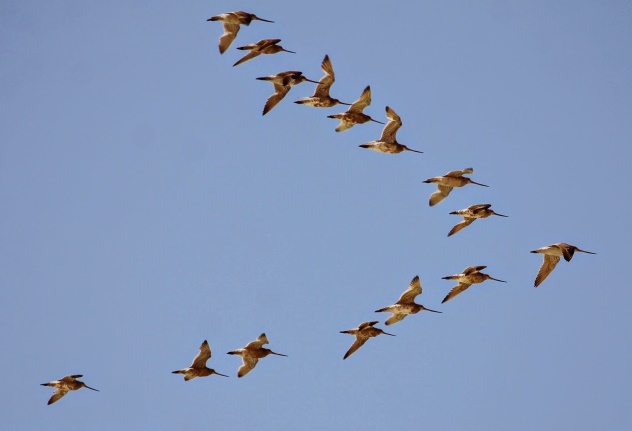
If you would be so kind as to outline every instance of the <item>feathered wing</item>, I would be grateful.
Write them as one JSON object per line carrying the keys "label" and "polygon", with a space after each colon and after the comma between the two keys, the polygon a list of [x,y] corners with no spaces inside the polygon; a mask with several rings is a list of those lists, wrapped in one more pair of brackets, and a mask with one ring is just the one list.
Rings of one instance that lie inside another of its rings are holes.
{"label": "feathered wing", "polygon": [[392,313],[392,314],[385,322],[386,325],[390,325],[398,322],[402,320],[406,317],[406,314],[394,313]]}
{"label": "feathered wing", "polygon": [[363,337],[356,337],[356,339],[349,349],[345,354],[343,358],[343,360],[347,358],[361,347],[368,339],[369,338]]}
{"label": "feathered wing", "polygon": [[258,363],[258,359],[253,357],[243,357],[242,360],[242,365],[238,370],[238,377],[242,377],[249,373],[252,369],[254,369],[257,363]]}
{"label": "feathered wing", "polygon": [[448,301],[461,293],[467,289],[472,284],[463,283],[459,283],[457,286],[453,287],[446,297],[443,299],[442,303],[444,303]]}
{"label": "feathered wing", "polygon": [[240,24],[223,23],[224,33],[220,36],[219,41],[219,49],[221,55],[228,49],[235,39],[240,29]]}
{"label": "feathered wing", "polygon": [[478,272],[488,267],[486,266],[480,265],[478,266],[472,266],[468,267],[463,270],[463,274],[468,275],[473,273]]}
{"label": "feathered wing", "polygon": [[391,143],[396,142],[396,134],[397,130],[401,127],[402,123],[401,119],[394,110],[387,106],[386,109],[386,115],[389,120],[383,129],[380,141]]}
{"label": "feathered wing", "polygon": [[341,132],[349,129],[354,126],[354,123],[346,121],[341,119],[340,122],[340,124],[336,127],[335,131],[337,132]]}
{"label": "feathered wing", "polygon": [[68,393],[68,390],[62,389],[57,389],[53,394],[49,400],[47,404],[49,405],[56,402]]}
{"label": "feathered wing", "polygon": [[191,364],[189,368],[202,368],[206,367],[207,360],[211,358],[211,352],[210,347],[207,340],[204,340],[199,349],[200,351]]}
{"label": "feathered wing", "polygon": [[333,68],[331,61],[327,54],[322,61],[321,68],[325,74],[319,81],[315,89],[314,93],[312,97],[329,97],[329,93],[331,85],[335,82],[335,76]]}
{"label": "feathered wing", "polygon": [[431,194],[429,202],[429,206],[433,206],[440,202],[446,197],[449,195],[453,188],[448,186],[445,186],[440,184],[436,187],[438,187],[437,191]]}
{"label": "feathered wing", "polygon": [[370,105],[371,101],[371,90],[369,85],[363,91],[361,95],[358,100],[357,100],[351,105],[347,111],[349,113],[362,113],[364,108]]}
{"label": "feathered wing", "polygon": [[537,287],[544,281],[553,270],[557,264],[560,260],[560,256],[544,255],[543,262],[537,274],[535,281],[534,286]]}
{"label": "feathered wing", "polygon": [[413,302],[416,297],[417,296],[422,293],[422,287],[418,276],[415,276],[409,285],[406,291],[405,290],[396,303],[408,303]]}
{"label": "feathered wing", "polygon": [[468,226],[476,220],[475,218],[465,218],[464,220],[457,224],[452,228],[448,234],[448,236],[450,236],[458,232],[464,228]]}
{"label": "feathered wing", "polygon": [[473,168],[469,167],[471,168],[466,168],[462,170],[457,170],[448,172],[445,176],[457,177],[461,176],[465,174],[470,174],[474,172]]}
{"label": "feathered wing", "polygon": [[288,85],[284,85],[274,84],[275,92],[268,98],[264,107],[262,115],[266,114],[278,104],[287,94],[290,90],[291,87]]}
{"label": "feathered wing", "polygon": [[257,339],[249,343],[245,346],[245,349],[260,349],[264,344],[268,344],[269,342],[265,333],[262,333]]}
{"label": "feathered wing", "polygon": [[233,65],[233,67],[239,65],[256,57],[260,55],[261,53],[260,51],[256,50],[253,49],[244,56]]}

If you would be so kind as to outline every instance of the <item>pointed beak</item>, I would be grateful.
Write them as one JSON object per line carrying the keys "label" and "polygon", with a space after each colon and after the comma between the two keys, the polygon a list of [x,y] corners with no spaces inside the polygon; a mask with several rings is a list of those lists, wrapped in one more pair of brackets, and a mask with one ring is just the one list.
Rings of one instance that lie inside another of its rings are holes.
{"label": "pointed beak", "polygon": [[383,125],[386,123],[378,121],[373,119],[370,120],[372,121]]}
{"label": "pointed beak", "polygon": [[482,184],[477,182],[471,181],[472,184],[474,184],[485,187],[489,187],[488,185]]}
{"label": "pointed beak", "polygon": [[278,353],[270,351],[272,352],[269,353],[280,356],[288,357],[288,355]]}
{"label": "pointed beak", "polygon": [[219,373],[215,372],[215,374],[220,375],[218,376],[228,377],[230,376]]}
{"label": "pointed beak", "polygon": [[507,281],[502,280],[491,277],[490,278],[490,279],[496,281],[500,282],[507,283]]}
{"label": "pointed beak", "polygon": [[383,334],[391,336],[395,336],[396,335],[392,334],[386,332],[382,332]]}
{"label": "pointed beak", "polygon": [[497,216],[505,217],[509,217],[506,215],[499,214],[494,212],[493,214]]}
{"label": "pointed beak", "polygon": [[289,53],[296,53],[296,52],[285,49],[282,50]]}
{"label": "pointed beak", "polygon": [[259,18],[260,17],[255,17],[254,19],[266,22],[273,23],[275,22],[270,20]]}
{"label": "pointed beak", "polygon": [[84,385],[85,387],[94,391],[100,391],[96,389],[88,386],[86,385]]}
{"label": "pointed beak", "polygon": [[305,78],[307,79],[304,80],[310,82],[314,83],[319,84],[319,81],[316,81]]}
{"label": "pointed beak", "polygon": [[338,103],[343,105],[350,106],[352,105],[350,103],[346,103],[342,102],[339,101]]}
{"label": "pointed beak", "polygon": [[405,148],[409,151],[419,153],[423,153],[422,151],[414,150],[409,148]]}

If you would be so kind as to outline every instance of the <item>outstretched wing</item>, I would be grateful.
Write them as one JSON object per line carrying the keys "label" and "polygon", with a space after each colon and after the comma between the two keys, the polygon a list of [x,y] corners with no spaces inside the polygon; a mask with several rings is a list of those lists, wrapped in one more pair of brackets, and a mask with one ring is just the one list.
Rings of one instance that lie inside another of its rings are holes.
{"label": "outstretched wing", "polygon": [[206,363],[209,358],[211,358],[211,352],[210,347],[207,340],[204,340],[199,349],[200,351],[191,364],[189,368],[202,368],[206,367]]}
{"label": "outstretched wing", "polygon": [[389,120],[383,129],[382,134],[380,140],[386,142],[392,143],[396,141],[396,134],[397,130],[401,127],[402,123],[401,119],[398,115],[394,110],[387,106],[386,109],[386,115]]}
{"label": "outstretched wing", "polygon": [[406,314],[392,313],[392,314],[385,322],[386,325],[390,325],[398,322],[402,320],[406,317]]}
{"label": "outstretched wing", "polygon": [[468,267],[463,270],[463,274],[468,275],[482,270],[486,268],[486,266],[478,265],[480,266],[472,266]]}
{"label": "outstretched wing", "polygon": [[450,171],[444,176],[459,177],[465,174],[469,174],[474,172],[473,168],[469,167],[471,168],[466,168],[462,170]]}
{"label": "outstretched wing", "polygon": [[363,91],[359,99],[354,102],[349,108],[346,112],[353,113],[362,113],[364,108],[370,105],[371,101],[371,90],[369,85]]}
{"label": "outstretched wing", "polygon": [[243,63],[256,57],[260,55],[261,53],[260,51],[256,50],[253,49],[244,56],[233,65],[233,67]]}
{"label": "outstretched wing", "polygon": [[49,400],[47,404],[49,405],[56,402],[68,393],[68,390],[62,389],[57,389],[53,394]]}
{"label": "outstretched wing", "polygon": [[284,85],[274,84],[275,92],[268,98],[264,107],[262,115],[266,114],[278,104],[287,94],[290,90],[291,87],[288,85]]}
{"label": "outstretched wing", "polygon": [[268,344],[269,342],[265,334],[266,333],[262,333],[257,339],[249,343],[245,346],[245,349],[260,349],[264,344]]}
{"label": "outstretched wing", "polygon": [[219,39],[219,49],[221,55],[228,49],[235,39],[240,29],[240,24],[225,23],[223,24],[224,32]]}
{"label": "outstretched wing", "polygon": [[253,357],[243,357],[242,365],[238,370],[238,377],[240,378],[244,376],[249,373],[252,369],[254,369],[258,361],[258,359]]}
{"label": "outstretched wing", "polygon": [[449,195],[453,188],[445,185],[438,184],[438,190],[431,194],[429,202],[429,206],[433,206],[440,202],[446,197]]}
{"label": "outstretched wing", "polygon": [[363,337],[356,337],[356,339],[349,349],[345,354],[343,358],[343,360],[347,358],[361,347],[368,339],[369,338]]}
{"label": "outstretched wing", "polygon": [[325,74],[320,80],[316,88],[312,97],[329,97],[329,91],[331,86],[335,81],[335,76],[333,67],[331,61],[327,54],[322,61],[321,68]]}
{"label": "outstretched wing", "polygon": [[544,255],[543,262],[537,274],[535,281],[534,286],[537,287],[544,281],[553,270],[557,264],[560,260],[560,256]]}
{"label": "outstretched wing", "polygon": [[465,218],[463,221],[457,224],[452,228],[448,234],[448,236],[450,236],[458,232],[464,228],[468,226],[476,220],[475,218]]}
{"label": "outstretched wing", "polygon": [[415,297],[422,293],[422,287],[418,276],[415,276],[409,285],[407,289],[400,297],[396,303],[409,303],[414,301]]}
{"label": "outstretched wing", "polygon": [[448,301],[461,293],[467,289],[472,284],[463,283],[459,283],[458,285],[452,288],[452,289],[447,296],[443,299],[442,303],[444,303]]}

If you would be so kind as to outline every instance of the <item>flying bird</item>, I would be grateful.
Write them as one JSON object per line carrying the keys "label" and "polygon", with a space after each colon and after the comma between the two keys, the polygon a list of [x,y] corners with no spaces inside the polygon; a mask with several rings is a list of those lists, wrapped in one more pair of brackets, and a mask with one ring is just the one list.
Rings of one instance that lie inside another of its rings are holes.
{"label": "flying bird", "polygon": [[260,18],[253,14],[241,11],[235,11],[226,13],[211,17],[206,21],[221,21],[223,24],[224,32],[219,39],[219,50],[221,55],[225,52],[235,39],[240,29],[240,25],[250,25],[251,21],[256,20],[273,23],[273,21]]}
{"label": "flying bird", "polygon": [[591,254],[597,254],[589,251],[582,250],[575,246],[564,243],[556,243],[530,252],[532,253],[539,253],[544,255],[543,262],[537,274],[534,285],[536,288],[544,281],[553,270],[562,256],[569,263],[575,252],[579,252]]}
{"label": "flying bird", "polygon": [[478,271],[485,269],[487,266],[472,266],[464,269],[462,273],[444,277],[441,279],[454,280],[459,282],[458,286],[453,287],[446,297],[443,299],[442,303],[444,303],[458,295],[464,291],[473,284],[481,283],[488,279],[505,283],[506,281],[497,279]]}
{"label": "flying bird", "polygon": [[268,99],[264,107],[262,115],[265,115],[279,103],[287,94],[290,90],[292,86],[299,84],[306,81],[314,83],[318,83],[318,81],[314,81],[307,78],[299,71],[287,71],[285,72],[281,72],[275,75],[271,75],[257,78],[255,79],[271,82],[274,86],[275,92]]}
{"label": "flying bird", "polygon": [[492,204],[477,204],[469,207],[465,209],[450,212],[450,214],[462,216],[464,220],[453,227],[448,234],[448,237],[458,232],[473,223],[476,219],[485,218],[493,215],[503,217],[508,217],[508,216],[496,213],[490,208]]}
{"label": "flying bird", "polygon": [[382,153],[395,154],[405,151],[410,151],[418,153],[422,153],[424,152],[411,149],[402,144],[399,144],[396,139],[397,130],[403,125],[401,119],[394,110],[387,106],[386,109],[386,115],[389,120],[383,129],[380,139],[365,144],[359,145],[359,147],[366,148]]}
{"label": "flying bird", "polygon": [[422,293],[422,287],[418,276],[415,276],[407,289],[403,293],[395,304],[376,310],[376,312],[389,312],[393,314],[384,322],[387,326],[398,322],[405,318],[408,315],[417,313],[423,310],[430,311],[436,313],[441,313],[441,312],[425,308],[423,305],[414,302],[415,298]]}
{"label": "flying bird", "polygon": [[335,73],[330,58],[326,54],[321,64],[321,68],[325,75],[320,80],[312,96],[304,98],[294,102],[298,104],[303,104],[314,107],[332,107],[338,104],[346,105],[350,105],[350,104],[342,102],[330,96],[330,88],[335,81]]}
{"label": "flying bird", "polygon": [[431,194],[429,202],[429,206],[434,206],[448,196],[454,187],[462,187],[468,184],[475,184],[480,186],[489,187],[489,186],[479,183],[473,181],[469,178],[462,175],[473,173],[473,168],[466,168],[466,169],[449,172],[443,176],[439,176],[427,179],[423,183],[437,183],[438,190]]}
{"label": "flying bird", "polygon": [[243,63],[256,57],[262,54],[275,54],[279,52],[285,52],[294,53],[296,52],[287,50],[278,44],[282,39],[263,39],[254,44],[245,45],[236,49],[243,50],[248,50],[250,51],[233,65],[233,67]]}
{"label": "flying bird", "polygon": [[266,357],[270,354],[287,357],[287,355],[274,352],[267,348],[263,348],[262,346],[269,343],[265,333],[262,333],[257,339],[249,343],[243,348],[228,352],[226,353],[233,355],[237,355],[242,357],[242,365],[238,370],[238,377],[240,378],[246,375],[256,366],[258,359]]}
{"label": "flying bird", "polygon": [[370,105],[371,101],[371,91],[370,86],[367,86],[362,93],[358,100],[357,100],[350,106],[346,112],[338,114],[329,115],[328,118],[332,118],[340,120],[340,123],[335,130],[337,133],[348,129],[352,127],[356,124],[362,124],[371,121],[381,124],[385,123],[378,121],[363,113],[363,109]]}
{"label": "flying bird", "polygon": [[84,375],[77,374],[75,375],[69,375],[62,378],[58,380],[46,383],[40,384],[43,386],[49,386],[57,388],[49,400],[47,404],[49,405],[57,401],[67,394],[70,390],[77,390],[83,387],[90,389],[94,391],[99,391],[96,389],[88,386],[83,382],[75,379],[80,378]]}
{"label": "flying bird", "polygon": [[344,356],[343,360],[347,358],[361,347],[369,338],[377,336],[383,334],[391,336],[394,336],[394,334],[390,334],[383,331],[382,329],[373,326],[379,322],[377,321],[373,321],[369,322],[363,322],[356,328],[339,332],[347,334],[355,335],[356,339]]}
{"label": "flying bird", "polygon": [[197,377],[205,377],[214,374],[226,377],[228,376],[217,372],[213,369],[207,367],[206,364],[211,357],[211,350],[208,341],[205,339],[199,348],[200,351],[188,368],[172,371],[173,374],[184,374],[184,380],[187,381]]}

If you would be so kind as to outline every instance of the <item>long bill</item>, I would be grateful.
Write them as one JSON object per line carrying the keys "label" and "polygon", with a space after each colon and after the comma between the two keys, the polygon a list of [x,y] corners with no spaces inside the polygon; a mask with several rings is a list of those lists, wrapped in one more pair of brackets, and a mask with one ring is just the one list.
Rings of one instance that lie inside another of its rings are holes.
{"label": "long bill", "polygon": [[473,181],[470,180],[471,183],[474,184],[481,186],[488,187],[490,186],[484,184]]}
{"label": "long bill", "polygon": [[270,353],[276,355],[281,356],[288,357],[288,355],[278,353],[271,351],[270,352]]}
{"label": "long bill", "polygon": [[491,277],[489,277],[490,279],[495,281],[507,283],[507,281],[502,280]]}

